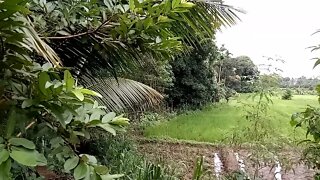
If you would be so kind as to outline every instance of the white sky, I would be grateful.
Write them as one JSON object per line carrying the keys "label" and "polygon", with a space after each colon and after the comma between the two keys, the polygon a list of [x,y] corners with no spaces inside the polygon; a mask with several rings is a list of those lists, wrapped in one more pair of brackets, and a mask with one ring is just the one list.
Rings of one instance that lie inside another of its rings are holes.
{"label": "white sky", "polygon": [[320,52],[311,52],[307,47],[320,44],[320,33],[312,36],[310,35],[320,28],[320,0],[306,0],[302,1],[294,0],[225,0],[225,3],[245,10],[247,14],[240,14],[241,20],[237,25],[222,30],[216,34],[218,45],[225,44],[225,46],[234,56],[245,55],[249,56],[256,64],[269,63],[263,56],[275,57],[281,57],[287,62],[284,64],[276,65],[284,71],[282,74],[283,76],[296,77],[303,76],[312,77],[320,75],[320,68],[313,69],[314,60],[309,60],[314,57],[320,57]]}

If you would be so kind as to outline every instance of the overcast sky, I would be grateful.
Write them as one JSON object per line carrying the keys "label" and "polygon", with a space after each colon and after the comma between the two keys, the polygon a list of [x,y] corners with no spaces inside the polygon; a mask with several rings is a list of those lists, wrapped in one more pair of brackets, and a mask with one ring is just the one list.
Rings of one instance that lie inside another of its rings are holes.
{"label": "overcast sky", "polygon": [[293,77],[305,76],[310,77],[320,75],[320,68],[313,69],[314,61],[309,59],[317,56],[320,57],[320,52],[312,52],[306,48],[313,45],[320,44],[320,33],[312,36],[310,35],[320,28],[320,0],[307,0],[303,1],[293,0],[225,0],[225,3],[245,10],[246,14],[240,15],[242,21],[236,25],[223,30],[217,34],[217,41],[218,45],[226,44],[225,46],[234,56],[247,55],[257,64],[267,64],[271,63],[262,56],[276,57],[280,57],[286,61],[285,65],[278,62],[277,66],[283,70],[283,75]]}

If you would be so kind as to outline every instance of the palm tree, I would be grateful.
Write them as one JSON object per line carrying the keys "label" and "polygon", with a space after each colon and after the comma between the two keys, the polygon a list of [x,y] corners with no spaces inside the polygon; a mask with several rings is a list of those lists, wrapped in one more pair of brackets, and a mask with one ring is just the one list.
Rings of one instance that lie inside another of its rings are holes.
{"label": "palm tree", "polygon": [[[59,1],[51,1],[45,4],[30,2],[32,14],[29,16],[42,40],[45,40],[58,56],[59,60],[44,54],[44,58],[52,60],[54,64],[73,68],[73,73],[79,78],[79,82],[87,87],[90,87],[104,95],[104,103],[112,110],[117,110],[128,107],[135,107],[135,103],[143,103],[153,105],[163,97],[151,88],[138,82],[119,78],[124,73],[135,73],[146,61],[146,56],[155,61],[172,58],[171,57],[180,52],[188,53],[182,49],[196,48],[199,41],[204,38],[213,38],[216,30],[222,26],[229,26],[235,24],[238,17],[236,13],[239,10],[224,4],[219,0],[208,0],[204,1],[196,0],[188,2],[181,0],[172,0],[144,1],[130,0],[126,3],[118,0],[97,1],[96,3],[74,0],[63,0]],[[33,39],[39,42],[41,50],[46,52],[44,43],[37,37]],[[101,77],[101,72],[107,70],[106,74]]]}

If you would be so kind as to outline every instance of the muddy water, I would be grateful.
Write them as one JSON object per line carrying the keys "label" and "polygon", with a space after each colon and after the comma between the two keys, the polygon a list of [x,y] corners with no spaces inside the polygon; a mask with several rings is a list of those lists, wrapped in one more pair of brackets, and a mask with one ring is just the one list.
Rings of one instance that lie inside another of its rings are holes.
{"label": "muddy water", "polygon": [[159,158],[161,158],[172,166],[178,165],[177,170],[181,179],[191,179],[194,168],[194,165],[197,157],[201,156],[205,156],[204,163],[204,168],[208,170],[208,176],[204,179],[215,179],[217,178],[235,171],[243,171],[248,174],[250,174],[252,178],[255,173],[256,179],[275,180],[309,180],[313,179],[314,171],[299,163],[298,152],[292,152],[290,153],[286,152],[291,158],[293,165],[292,169],[288,171],[283,167],[281,162],[274,162],[275,165],[271,166],[266,165],[262,165],[258,168],[253,168],[256,166],[249,159],[250,151],[246,149],[237,149],[233,148],[208,145],[179,143],[139,141],[138,150],[152,160]]}

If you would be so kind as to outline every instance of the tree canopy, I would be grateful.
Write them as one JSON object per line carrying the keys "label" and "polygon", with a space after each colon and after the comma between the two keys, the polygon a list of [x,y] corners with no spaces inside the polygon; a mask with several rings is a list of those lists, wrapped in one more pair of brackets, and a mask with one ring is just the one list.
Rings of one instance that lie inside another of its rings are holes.
{"label": "tree canopy", "polygon": [[[93,156],[81,150],[81,142],[91,139],[91,135],[97,131],[114,135],[129,124],[128,119],[109,111],[111,107],[122,105],[116,97],[122,97],[122,102],[131,103],[129,99],[139,99],[141,94],[157,94],[151,88],[131,80],[120,79],[121,72],[131,73],[150,57],[155,60],[170,58],[186,49],[195,48],[200,39],[213,37],[215,30],[221,26],[234,24],[237,18],[233,8],[216,1],[209,1],[205,2],[177,0],[154,1],[148,0],[143,1],[131,0],[127,1],[109,0],[53,0],[49,1],[41,0],[5,0],[0,2],[0,78],[0,112],[1,116],[0,145],[0,179],[37,178],[35,166],[49,166],[53,168],[62,163],[64,168],[56,171],[71,174],[76,179],[114,179],[123,175],[112,175],[108,168],[108,164],[102,164]],[[121,85],[116,88],[110,85],[111,80],[105,80],[112,76],[118,78],[114,85]],[[92,97],[101,98],[103,94],[105,99],[98,102]],[[105,77],[101,72],[106,70],[108,72]],[[99,92],[91,91],[90,86]],[[22,174],[18,172],[27,172]]]}

